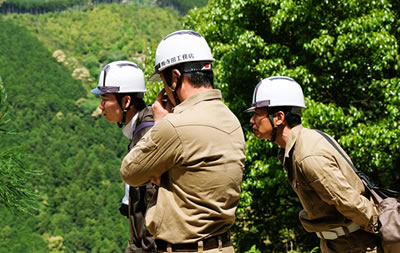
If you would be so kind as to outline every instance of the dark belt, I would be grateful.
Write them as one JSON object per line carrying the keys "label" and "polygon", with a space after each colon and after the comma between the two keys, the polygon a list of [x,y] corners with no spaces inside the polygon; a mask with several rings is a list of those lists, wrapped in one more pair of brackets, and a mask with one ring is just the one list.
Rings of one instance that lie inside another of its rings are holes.
{"label": "dark belt", "polygon": [[[223,247],[230,246],[230,237],[228,232],[225,232],[225,233],[207,238],[203,240],[203,250],[208,250],[218,248],[218,237],[221,237],[222,245]],[[176,244],[170,244],[173,252],[197,252],[198,250],[198,242],[194,242],[196,243]],[[158,239],[154,240],[156,241],[157,249],[163,251],[167,251],[168,242]]]}

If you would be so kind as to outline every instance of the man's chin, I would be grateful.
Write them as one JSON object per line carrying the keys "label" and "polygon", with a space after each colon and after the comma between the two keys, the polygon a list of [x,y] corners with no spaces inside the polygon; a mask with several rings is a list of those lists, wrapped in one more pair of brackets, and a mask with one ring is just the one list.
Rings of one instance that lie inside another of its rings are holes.
{"label": "man's chin", "polygon": [[111,123],[117,123],[119,122],[113,119],[110,119],[106,117],[105,117],[108,122]]}
{"label": "man's chin", "polygon": [[263,139],[259,132],[258,131],[253,129],[253,132],[255,136],[259,139]]}
{"label": "man's chin", "polygon": [[271,139],[266,136],[262,136],[258,131],[253,130],[254,135],[259,139],[262,140],[269,140]]}

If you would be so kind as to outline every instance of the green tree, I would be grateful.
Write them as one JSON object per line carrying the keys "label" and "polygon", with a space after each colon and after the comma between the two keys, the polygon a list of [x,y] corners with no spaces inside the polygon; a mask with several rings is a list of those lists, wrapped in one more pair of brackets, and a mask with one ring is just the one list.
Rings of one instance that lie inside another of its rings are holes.
{"label": "green tree", "polygon": [[[38,196],[34,192],[32,185],[29,184],[30,178],[38,173],[28,169],[24,166],[24,156],[23,151],[19,148],[8,148],[0,147],[0,204],[17,213],[22,212],[32,212],[38,207]],[[0,135],[12,134],[8,128],[9,119],[8,114],[10,108],[8,104],[6,92],[0,76]]]}
{"label": "green tree", "polygon": [[185,26],[199,31],[209,42],[216,60],[215,66],[217,86],[222,89],[226,102],[239,117],[246,129],[247,145],[246,166],[235,236],[237,247],[241,253],[248,250],[254,245],[263,252],[309,251],[318,245],[316,235],[304,233],[297,218],[300,205],[288,185],[285,173],[276,157],[277,147],[270,143],[257,140],[249,129],[249,116],[242,111],[250,105],[253,89],[261,79],[275,75],[288,75],[303,85],[307,107],[303,115],[303,122],[305,126],[326,131],[337,139],[349,154],[358,168],[365,172],[378,184],[400,190],[400,145],[398,141],[400,134],[400,113],[399,44],[399,6],[396,1],[344,0],[333,1],[293,0],[271,1],[212,0],[205,8],[189,12],[185,19]]}

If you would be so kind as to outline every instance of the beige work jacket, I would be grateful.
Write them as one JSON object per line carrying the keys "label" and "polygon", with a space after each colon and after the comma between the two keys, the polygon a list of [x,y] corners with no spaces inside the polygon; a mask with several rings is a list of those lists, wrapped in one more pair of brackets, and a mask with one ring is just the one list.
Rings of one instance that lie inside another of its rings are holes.
{"label": "beige work jacket", "polygon": [[352,221],[360,225],[364,230],[372,232],[377,225],[377,212],[372,201],[363,196],[365,189],[362,182],[350,166],[338,151],[322,136],[314,130],[304,128],[300,125],[293,128],[289,134],[286,146],[280,153],[282,163],[287,170],[289,182],[292,187],[297,194],[304,209],[299,214],[300,220],[304,228],[310,232],[318,232],[341,226],[348,226]]}
{"label": "beige work jacket", "polygon": [[190,243],[227,231],[235,221],[235,211],[239,201],[240,189],[245,156],[245,142],[241,125],[235,116],[222,101],[220,90],[213,89],[199,92],[175,107],[174,112],[159,120],[149,132],[137,144],[124,159],[120,171],[124,181],[133,186],[141,185],[152,178],[161,176],[161,182],[156,203],[148,211],[146,215],[146,223],[149,230],[155,237],[173,243]]}

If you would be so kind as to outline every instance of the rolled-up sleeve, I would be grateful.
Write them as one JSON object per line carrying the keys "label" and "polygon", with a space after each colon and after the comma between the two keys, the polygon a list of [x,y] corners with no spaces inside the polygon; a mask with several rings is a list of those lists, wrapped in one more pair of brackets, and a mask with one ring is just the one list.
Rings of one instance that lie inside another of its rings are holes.
{"label": "rolled-up sleeve", "polygon": [[300,166],[303,173],[306,177],[310,184],[324,202],[330,205],[334,205],[339,212],[344,216],[362,226],[364,229],[372,232],[377,223],[377,214],[375,209],[373,203],[358,192],[354,188],[351,184],[353,182],[348,182],[342,173],[334,159],[330,157],[318,156],[309,156],[301,162]]}
{"label": "rolled-up sleeve", "polygon": [[123,160],[120,171],[121,176],[126,183],[132,186],[138,186],[143,184],[155,177],[159,177],[166,171],[177,164],[179,162],[182,151],[182,146],[178,135],[175,128],[172,125],[167,119],[160,119],[154,126],[130,151]]}

